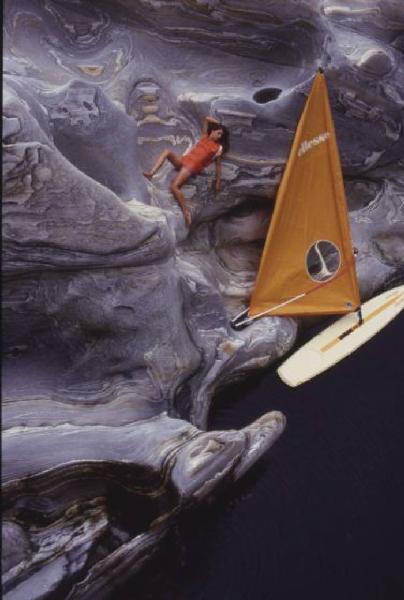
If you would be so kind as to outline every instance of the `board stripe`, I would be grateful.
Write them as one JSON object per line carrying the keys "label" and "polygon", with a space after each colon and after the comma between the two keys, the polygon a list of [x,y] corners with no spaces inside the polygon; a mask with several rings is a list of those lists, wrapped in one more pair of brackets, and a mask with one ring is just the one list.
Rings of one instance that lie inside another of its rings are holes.
{"label": "board stripe", "polygon": [[[369,321],[375,317],[388,307],[393,304],[402,297],[404,297],[404,293],[396,294],[386,302],[363,318],[363,324]],[[329,342],[319,350],[322,352],[325,352],[329,350],[333,347],[337,345],[341,340],[340,336],[339,336]],[[351,328],[351,333],[355,330],[360,327],[359,322]]]}

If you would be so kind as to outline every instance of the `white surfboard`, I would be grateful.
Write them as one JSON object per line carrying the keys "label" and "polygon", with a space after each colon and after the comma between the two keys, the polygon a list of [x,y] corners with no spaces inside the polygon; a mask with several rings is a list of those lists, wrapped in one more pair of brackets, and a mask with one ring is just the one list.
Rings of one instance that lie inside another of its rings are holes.
{"label": "white surfboard", "polygon": [[353,352],[372,337],[392,320],[404,307],[404,284],[387,291],[371,299],[362,305],[363,324],[359,326],[357,313],[349,313],[338,320],[299,349],[280,366],[277,371],[282,380],[289,386],[295,387],[311,379],[329,368]]}

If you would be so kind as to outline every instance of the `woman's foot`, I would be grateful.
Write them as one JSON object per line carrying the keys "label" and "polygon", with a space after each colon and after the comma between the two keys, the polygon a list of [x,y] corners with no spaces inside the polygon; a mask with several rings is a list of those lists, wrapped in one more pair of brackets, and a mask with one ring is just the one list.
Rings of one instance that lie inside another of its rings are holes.
{"label": "woman's foot", "polygon": [[144,171],[143,174],[147,179],[151,180],[154,174],[154,173],[150,172],[152,171],[148,172]]}

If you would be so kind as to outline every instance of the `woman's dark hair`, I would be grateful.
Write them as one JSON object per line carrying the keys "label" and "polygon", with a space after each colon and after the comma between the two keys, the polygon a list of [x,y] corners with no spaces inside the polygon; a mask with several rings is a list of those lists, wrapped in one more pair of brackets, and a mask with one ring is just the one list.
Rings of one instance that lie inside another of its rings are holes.
{"label": "woman's dark hair", "polygon": [[220,139],[220,144],[223,148],[223,154],[224,154],[228,151],[229,147],[229,133],[228,128],[221,124],[222,123],[209,122],[208,125],[208,130],[207,128],[208,135],[213,131],[221,129],[223,132],[222,136]]}

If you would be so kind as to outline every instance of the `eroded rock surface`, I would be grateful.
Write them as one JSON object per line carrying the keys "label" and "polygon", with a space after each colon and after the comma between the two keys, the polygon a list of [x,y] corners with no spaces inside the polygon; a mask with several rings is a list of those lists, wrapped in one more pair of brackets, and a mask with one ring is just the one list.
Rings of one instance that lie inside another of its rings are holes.
{"label": "eroded rock surface", "polygon": [[[281,412],[269,413],[241,431],[205,432],[210,404],[216,388],[252,369],[267,366],[293,346],[298,323],[293,319],[268,317],[237,333],[229,327],[229,318],[244,308],[251,292],[276,193],[298,118],[318,65],[326,71],[345,177],[354,241],[360,252],[357,267],[363,300],[377,292],[403,269],[404,245],[403,204],[404,191],[403,90],[404,8],[398,0],[298,1],[292,4],[270,1],[240,2],[126,1],[15,0],[5,3],[3,141],[3,290],[4,306],[3,417],[4,539],[3,590],[8,600],[43,598],[106,598],[154,553],[174,514],[241,476],[280,435],[286,423]],[[230,152],[224,157],[222,191],[213,193],[211,168],[184,187],[194,223],[189,232],[168,187],[174,172],[167,164],[150,183],[141,176],[166,146],[181,154],[199,138],[204,115],[212,114],[230,128]]]}

